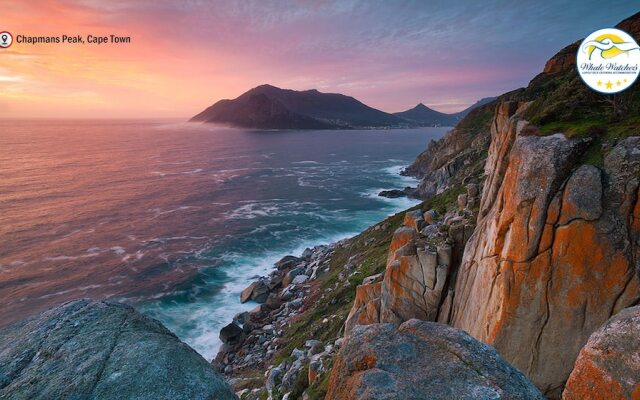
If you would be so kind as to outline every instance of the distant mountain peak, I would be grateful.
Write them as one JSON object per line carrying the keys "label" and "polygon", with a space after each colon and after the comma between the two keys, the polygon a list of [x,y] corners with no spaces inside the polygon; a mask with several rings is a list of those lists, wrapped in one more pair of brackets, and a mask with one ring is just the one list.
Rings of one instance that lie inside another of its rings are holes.
{"label": "distant mountain peak", "polygon": [[407,126],[407,121],[392,115],[370,107],[351,97],[340,94],[330,93],[322,93],[315,89],[300,91],[279,88],[269,84],[263,84],[252,89],[232,100],[221,100],[192,118],[191,121],[226,123],[235,126],[262,129],[339,129]]}
{"label": "distant mountain peak", "polygon": [[437,111],[425,105],[421,102],[411,109],[402,112],[394,113],[394,115],[420,125],[427,126],[453,126],[473,109],[489,102],[496,98],[492,97],[487,97],[480,100],[461,112],[449,114]]}

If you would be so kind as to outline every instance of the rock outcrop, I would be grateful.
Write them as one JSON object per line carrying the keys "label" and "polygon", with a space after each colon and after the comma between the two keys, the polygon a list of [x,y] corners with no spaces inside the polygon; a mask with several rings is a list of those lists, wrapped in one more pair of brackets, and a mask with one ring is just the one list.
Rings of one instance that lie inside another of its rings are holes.
{"label": "rock outcrop", "polygon": [[640,399],[640,305],[623,310],[610,319],[606,324],[590,336],[586,344],[581,350],[562,396],[563,400],[600,399],[618,400],[616,399]]}
{"label": "rock outcrop", "polygon": [[478,189],[477,184],[469,184],[463,202],[459,202],[459,210],[437,219],[435,211],[412,210],[405,213],[402,226],[394,232],[389,248],[386,266],[381,283],[369,276],[357,287],[354,303],[345,323],[345,333],[349,334],[356,325],[364,325],[376,323],[389,323],[398,325],[405,321],[415,318],[427,321],[447,321],[449,314],[453,294],[449,289],[454,270],[452,266],[457,265],[463,248],[474,229],[475,214],[468,207],[477,205]]}
{"label": "rock outcrop", "polygon": [[494,349],[474,339],[464,332],[441,324],[421,321],[414,319],[404,323],[397,328],[390,324],[377,324],[356,327],[339,352],[330,379],[326,400],[377,399],[403,399],[407,400],[430,399],[544,399],[541,393],[517,370],[504,361]]}
{"label": "rock outcrop", "polygon": [[637,301],[639,297],[637,270],[640,227],[638,223],[640,166],[640,138],[629,138],[622,141],[605,157],[603,169],[576,162],[588,144],[586,140],[568,139],[561,134],[543,137],[523,135],[528,125],[518,114],[527,105],[508,103],[499,106],[492,128],[492,142],[486,165],[486,178],[480,206],[478,228],[469,241],[457,276],[449,324],[467,331],[474,337],[495,347],[505,359],[521,370],[550,397],[558,397],[581,347],[590,335],[612,315]]}
{"label": "rock outcrop", "polygon": [[217,374],[207,361],[171,333],[159,322],[135,311],[132,307],[114,303],[80,300],[70,302],[27,320],[0,330],[0,399],[203,399],[236,399],[235,395],[221,376]]}

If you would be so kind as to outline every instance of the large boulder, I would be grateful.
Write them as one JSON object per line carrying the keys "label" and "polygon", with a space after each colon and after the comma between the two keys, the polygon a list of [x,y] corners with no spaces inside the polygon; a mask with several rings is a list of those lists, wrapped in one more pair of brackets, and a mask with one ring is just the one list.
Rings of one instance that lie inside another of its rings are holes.
{"label": "large boulder", "polygon": [[220,330],[219,337],[222,342],[228,344],[233,344],[239,341],[243,334],[243,329],[239,325],[234,322],[231,322]]}
{"label": "large boulder", "polygon": [[0,330],[0,399],[19,399],[236,399],[235,394],[223,379],[204,358],[182,342],[159,322],[135,311],[132,307],[114,303],[79,300],[64,304],[25,321],[19,322]]}
{"label": "large boulder", "polygon": [[327,400],[341,400],[362,399],[373,400],[392,399],[415,400],[430,399],[434,400],[443,399],[475,400],[482,399],[544,399],[541,393],[517,370],[504,361],[493,348],[474,339],[463,331],[440,324],[415,320],[404,322],[397,330],[392,324],[377,324],[356,327],[341,348],[333,368],[328,387]]}
{"label": "large boulder", "polygon": [[573,371],[568,380],[562,396],[563,400],[573,400],[595,398],[606,398],[612,400],[621,399],[640,399],[640,305],[623,310],[610,319],[604,326],[591,335],[587,343],[580,352]]}
{"label": "large boulder", "polygon": [[485,170],[487,174],[481,200],[478,227],[466,246],[463,259],[456,276],[449,323],[466,331],[476,338],[495,347],[506,360],[521,370],[549,397],[558,398],[580,350],[591,334],[616,312],[637,302],[640,297],[639,282],[635,272],[639,258],[640,214],[639,178],[640,174],[640,138],[629,138],[621,141],[605,158],[603,168],[578,164],[588,142],[558,134],[544,137],[520,135],[528,126],[518,113],[526,106],[510,103],[498,107],[492,130],[492,140]]}
{"label": "large boulder", "polygon": [[267,299],[270,293],[270,289],[264,279],[260,279],[257,281],[252,283],[246,288],[242,291],[240,295],[240,300],[242,304],[250,300],[252,300],[258,303],[264,303]]}

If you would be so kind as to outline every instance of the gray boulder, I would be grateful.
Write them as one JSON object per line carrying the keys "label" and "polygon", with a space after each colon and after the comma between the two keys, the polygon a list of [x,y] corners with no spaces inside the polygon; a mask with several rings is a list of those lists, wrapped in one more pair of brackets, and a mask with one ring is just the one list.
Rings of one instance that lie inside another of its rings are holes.
{"label": "gray boulder", "polygon": [[243,329],[238,325],[234,321],[224,327],[220,330],[219,337],[222,342],[226,344],[231,344],[236,343],[240,339],[243,334]]}
{"label": "gray boulder", "polygon": [[365,399],[369,400],[396,399],[410,400],[427,399],[433,400],[442,399],[476,400],[481,399],[529,399],[544,400],[543,396],[534,385],[529,382],[523,374],[503,360],[493,348],[474,339],[463,331],[445,325],[413,319],[404,323],[397,330],[392,324],[375,324],[356,327],[344,343],[335,362],[330,379],[326,399],[333,400]]}
{"label": "gray boulder", "polygon": [[130,306],[113,303],[77,300],[62,305],[0,330],[0,396],[3,400],[26,399],[133,399],[141,400],[175,399],[236,399],[232,389],[204,358],[182,342],[159,322],[137,312]]}

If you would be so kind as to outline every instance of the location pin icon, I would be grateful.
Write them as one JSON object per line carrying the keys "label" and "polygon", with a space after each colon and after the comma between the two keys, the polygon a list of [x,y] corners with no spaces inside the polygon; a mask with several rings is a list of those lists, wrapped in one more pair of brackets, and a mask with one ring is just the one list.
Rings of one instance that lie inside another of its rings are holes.
{"label": "location pin icon", "polygon": [[3,44],[6,44],[7,43],[8,35],[4,34],[0,37],[2,37]]}

